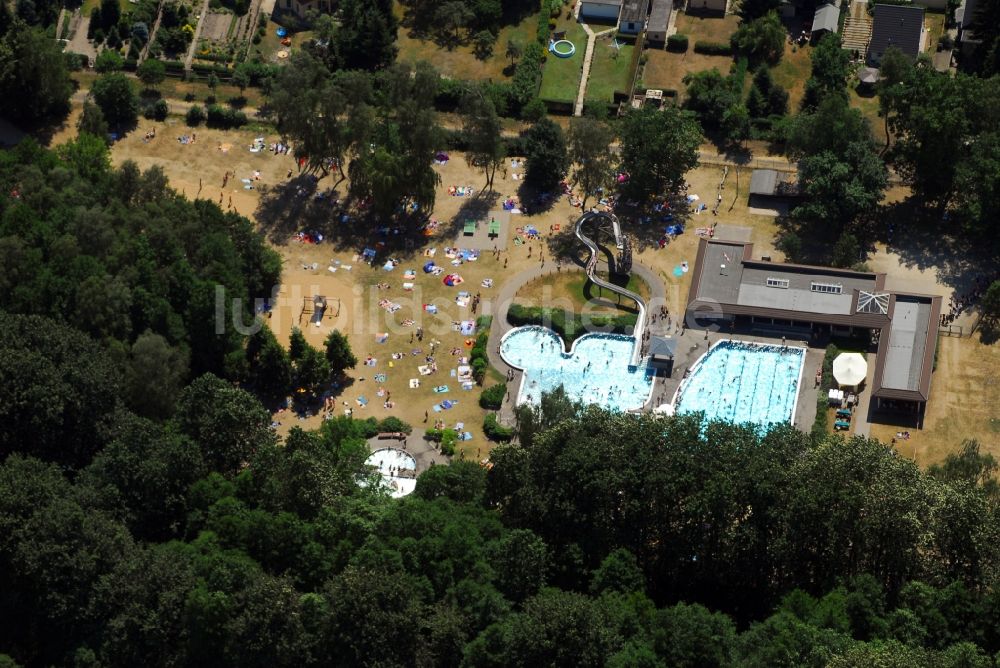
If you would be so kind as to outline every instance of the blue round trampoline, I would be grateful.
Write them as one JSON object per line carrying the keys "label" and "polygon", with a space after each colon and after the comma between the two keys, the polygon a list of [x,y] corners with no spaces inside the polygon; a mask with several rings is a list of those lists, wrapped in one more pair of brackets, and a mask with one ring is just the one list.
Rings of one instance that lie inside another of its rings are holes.
{"label": "blue round trampoline", "polygon": [[287,33],[286,27],[280,26],[276,29],[276,33],[278,37],[285,37]]}

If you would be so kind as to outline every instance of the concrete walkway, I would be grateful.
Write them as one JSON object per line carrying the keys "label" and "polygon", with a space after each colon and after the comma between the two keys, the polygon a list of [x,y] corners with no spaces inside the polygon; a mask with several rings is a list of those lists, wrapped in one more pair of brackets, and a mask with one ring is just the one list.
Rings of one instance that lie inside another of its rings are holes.
{"label": "concrete walkway", "polygon": [[65,8],[61,8],[57,21],[55,32],[56,38],[59,39],[62,33],[62,29],[63,23],[68,13]]}
{"label": "concrete walkway", "polygon": [[151,45],[155,42],[161,22],[162,16],[163,2],[161,1],[158,6],[156,19],[155,20],[153,26],[150,27],[149,35],[149,39],[140,52],[140,53],[136,63],[141,65],[148,56]]}
{"label": "concrete walkway", "polygon": [[596,37],[595,33],[591,29],[587,23],[580,23],[587,35],[587,45],[585,51],[583,65],[577,99],[574,109],[574,116],[582,116],[586,91]]}
{"label": "concrete walkway", "polygon": [[199,16],[198,24],[196,26],[192,41],[184,62],[184,67],[186,71],[190,71],[195,52],[198,45],[203,24],[208,12],[209,6],[209,0],[203,0]]}
{"label": "concrete walkway", "polygon": [[97,52],[93,45],[87,36],[90,20],[89,16],[82,16],[78,8],[69,18],[70,24],[70,38],[66,44],[65,51],[86,55],[92,63],[96,58]]}
{"label": "concrete walkway", "polygon": [[579,23],[586,33],[588,37],[584,58],[583,66],[578,94],[574,110],[574,116],[582,116],[585,100],[586,89],[588,84],[594,49],[596,43],[596,39],[614,31],[614,28],[605,30],[598,33],[593,32],[587,23]]}
{"label": "concrete walkway", "polygon": [[436,465],[448,465],[449,457],[443,455],[433,442],[424,439],[425,429],[414,428],[413,432],[403,441],[392,439],[384,439],[372,438],[367,441],[370,451],[374,452],[379,449],[392,448],[404,450],[413,456],[417,464],[416,472],[417,476],[429,468]]}

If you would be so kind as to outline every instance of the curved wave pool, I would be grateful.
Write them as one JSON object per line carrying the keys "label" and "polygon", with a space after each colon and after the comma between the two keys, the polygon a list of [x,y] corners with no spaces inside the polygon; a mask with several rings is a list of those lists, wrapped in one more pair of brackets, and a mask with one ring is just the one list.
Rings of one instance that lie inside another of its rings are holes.
{"label": "curved wave pool", "polygon": [[552,330],[539,326],[526,326],[513,329],[505,335],[500,346],[500,354],[509,365],[523,371],[522,382],[517,394],[517,403],[538,403],[543,392],[550,392],[562,385],[569,396],[586,404],[593,404],[620,411],[641,409],[650,396],[653,386],[652,377],[644,363],[637,368],[629,366],[635,339],[628,335],[594,333],[584,335],[575,341],[570,352],[566,352],[562,338]]}
{"label": "curved wave pool", "polygon": [[673,403],[677,414],[703,412],[707,420],[723,420],[735,423],[750,423],[762,426],[793,422],[805,357],[805,348],[758,344],[723,339],[716,344],[698,360],[678,389]]}

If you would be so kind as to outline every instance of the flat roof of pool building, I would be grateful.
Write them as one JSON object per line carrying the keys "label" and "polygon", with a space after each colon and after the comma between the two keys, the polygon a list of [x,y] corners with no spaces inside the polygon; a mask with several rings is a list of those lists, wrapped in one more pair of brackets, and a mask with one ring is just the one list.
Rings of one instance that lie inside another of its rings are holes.
{"label": "flat roof of pool building", "polygon": [[746,316],[808,322],[818,324],[879,330],[880,336],[872,392],[874,397],[920,402],[927,402],[941,305],[941,297],[885,290],[885,274],[797,264],[752,260],[753,243],[707,240],[700,241],[686,310],[723,316]]}

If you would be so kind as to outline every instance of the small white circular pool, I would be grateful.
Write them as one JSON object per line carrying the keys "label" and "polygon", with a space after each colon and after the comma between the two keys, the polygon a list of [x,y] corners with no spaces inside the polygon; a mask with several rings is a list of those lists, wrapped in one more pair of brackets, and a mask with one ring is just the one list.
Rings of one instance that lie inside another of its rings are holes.
{"label": "small white circular pool", "polygon": [[373,467],[381,475],[383,482],[394,498],[402,497],[412,492],[415,488],[416,460],[412,455],[403,450],[396,448],[383,448],[373,452],[366,461],[366,465]]}

